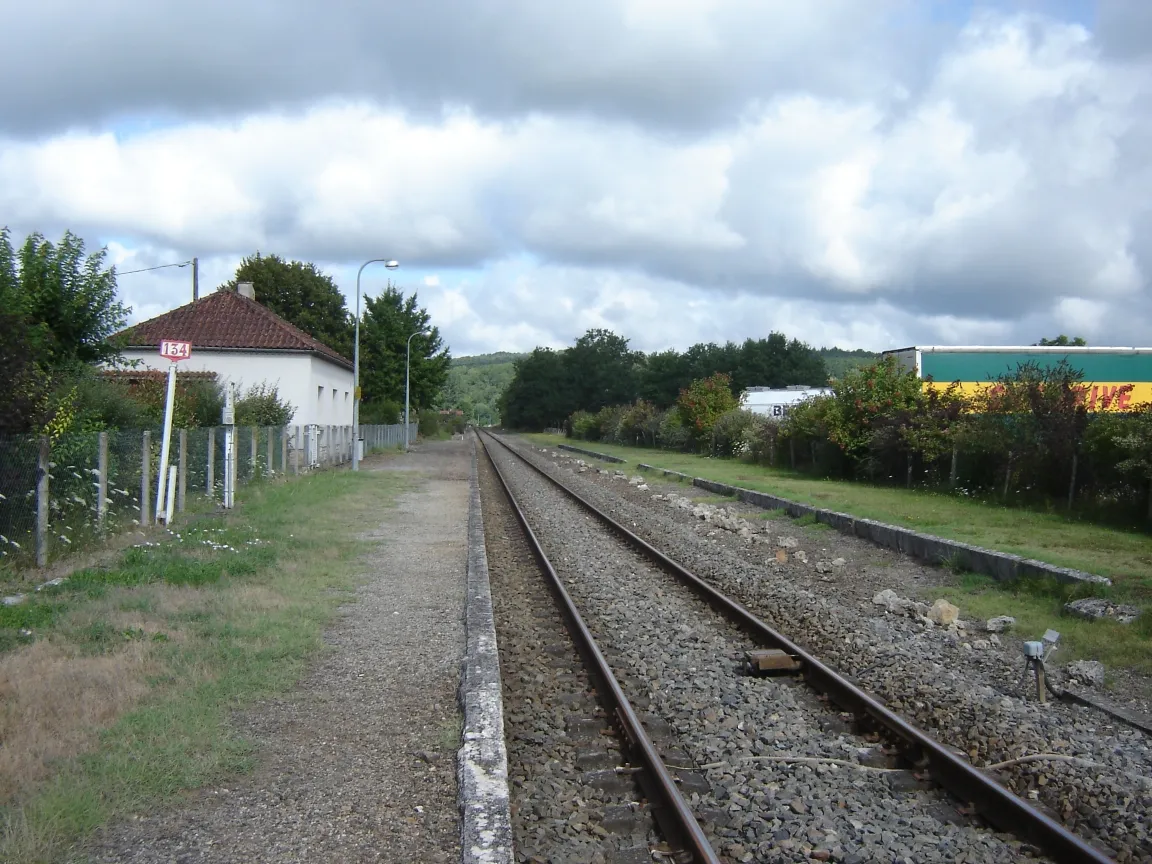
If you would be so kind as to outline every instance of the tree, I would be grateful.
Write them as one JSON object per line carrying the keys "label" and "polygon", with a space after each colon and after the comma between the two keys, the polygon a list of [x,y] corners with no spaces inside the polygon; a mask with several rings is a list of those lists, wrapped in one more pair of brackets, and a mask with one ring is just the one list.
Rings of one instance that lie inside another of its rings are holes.
{"label": "tree", "polygon": [[365,313],[361,325],[361,371],[362,399],[367,405],[394,402],[403,405],[405,394],[405,368],[409,335],[426,330],[411,340],[410,399],[412,410],[433,406],[446,382],[451,361],[450,353],[443,345],[438,329],[430,325],[430,315],[419,306],[416,292],[407,297],[389,282],[383,293],[377,298],[366,297]]}
{"label": "tree", "polygon": [[252,282],[257,302],[347,358],[353,357],[353,317],[347,308],[345,298],[331,277],[318,270],[314,264],[298,261],[287,261],[275,255],[264,256],[257,253],[242,260],[233,279],[220,288],[235,291],[239,282]]}
{"label": "tree", "polygon": [[681,389],[689,383],[688,366],[685,356],[674,349],[648,355],[637,371],[637,386],[639,398],[652,402],[659,410],[666,410],[675,404]]}
{"label": "tree", "polygon": [[571,389],[577,402],[576,407],[593,412],[607,406],[622,405],[630,402],[636,397],[637,365],[642,356],[628,349],[628,340],[608,330],[590,329],[576,341],[573,347],[564,352],[564,359],[571,381]]}
{"label": "tree", "polygon": [[125,322],[127,311],[117,300],[114,268],[104,268],[105,250],[85,256],[84,241],[67,231],[59,244],[49,243],[39,234],[30,235],[17,253],[12,247],[9,229],[0,227],[0,371],[0,430],[14,432],[49,431],[56,435],[72,421],[76,377],[84,373],[86,364],[115,359],[119,352],[109,339]]}
{"label": "tree", "polygon": [[681,392],[678,402],[678,409],[684,426],[688,428],[693,441],[698,447],[711,442],[714,427],[722,416],[738,407],[737,398],[732,394],[730,378],[724,373],[717,373],[706,378],[695,380]]}
{"label": "tree", "polygon": [[[117,300],[115,268],[103,268],[106,253],[104,249],[86,256],[84,241],[67,231],[58,245],[47,241],[39,234],[31,234],[20,249],[15,284],[4,290],[11,293],[14,286],[19,296],[18,307],[25,317],[40,363],[57,369],[111,360],[118,356],[118,349],[108,340],[126,324],[128,310]],[[8,245],[8,233],[6,228],[3,232],[3,245]],[[13,280],[10,274],[5,281]]]}
{"label": "tree", "polygon": [[1039,342],[1033,344],[1037,346],[1087,346],[1086,340],[1081,337],[1074,337],[1070,339],[1067,335],[1062,334],[1057,337],[1051,339],[1047,338],[1041,338]]}
{"label": "tree", "polygon": [[537,347],[532,353],[516,361],[514,378],[502,396],[498,407],[504,425],[512,429],[539,430],[550,427],[560,427],[576,408],[575,397],[571,389],[571,380],[563,352]]}

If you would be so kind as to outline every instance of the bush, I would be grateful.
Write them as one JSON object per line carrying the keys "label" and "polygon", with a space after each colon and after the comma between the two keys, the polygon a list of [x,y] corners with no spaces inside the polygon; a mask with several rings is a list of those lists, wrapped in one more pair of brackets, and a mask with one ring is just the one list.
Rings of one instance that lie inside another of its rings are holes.
{"label": "bush", "polygon": [[738,399],[732,394],[730,377],[723,373],[717,373],[707,378],[694,380],[688,387],[681,391],[677,404],[684,426],[688,428],[691,439],[698,449],[711,449],[711,441],[714,426],[724,414],[738,408]]}
{"label": "bush", "polygon": [[437,437],[440,433],[440,418],[438,412],[434,409],[424,409],[416,414],[416,418],[419,424],[419,434],[424,437],[429,438]]}
{"label": "bush", "polygon": [[739,452],[742,457],[760,465],[774,466],[776,462],[780,431],[780,424],[765,416],[754,414],[750,423],[745,427]]}
{"label": "bush", "polygon": [[567,420],[567,436],[580,440],[595,440],[599,433],[599,426],[597,416],[585,411],[577,411]]}
{"label": "bush", "polygon": [[712,430],[711,449],[712,455],[727,457],[741,456],[745,451],[745,435],[748,429],[753,425],[756,415],[749,411],[737,408],[722,415],[716,422]]}
{"label": "bush", "polygon": [[642,399],[625,409],[617,426],[617,439],[621,444],[644,445],[654,445],[658,431],[658,414],[653,404]]}
{"label": "bush", "polygon": [[367,425],[395,425],[402,422],[402,407],[399,403],[388,400],[362,403],[360,410],[360,423]]}
{"label": "bush", "polygon": [[658,445],[665,449],[681,451],[690,449],[692,439],[690,430],[684,425],[678,408],[673,408],[660,414],[657,421],[658,431]]}
{"label": "bush", "polygon": [[280,398],[277,386],[263,383],[253,385],[235,401],[235,421],[237,426],[283,426],[290,422],[295,411],[295,407]]}

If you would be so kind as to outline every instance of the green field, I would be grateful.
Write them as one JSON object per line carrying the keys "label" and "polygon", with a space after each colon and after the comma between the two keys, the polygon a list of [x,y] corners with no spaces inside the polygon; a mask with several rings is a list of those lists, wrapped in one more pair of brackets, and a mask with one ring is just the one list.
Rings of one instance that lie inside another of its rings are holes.
{"label": "green field", "polygon": [[228,717],[252,702],[291,689],[321,646],[321,633],[360,578],[359,556],[370,547],[355,536],[393,502],[404,481],[395,473],[330,471],[283,483],[250,485],[237,491],[238,508],[227,515],[208,515],[179,527],[177,534],[126,550],[108,565],[76,572],[64,585],[35,594],[32,602],[0,609],[0,860],[15,863],[59,860],[67,848],[107,821],[158,806],[180,793],[249,769],[254,760],[250,745],[230,731]]}
{"label": "green field", "polygon": [[801,474],[741,462],[652,449],[570,440],[561,436],[535,434],[524,436],[540,445],[568,444],[622,458],[633,466],[640,462],[829,509],[908,528],[925,533],[1107,576],[1114,580],[1114,588],[1090,590],[1141,607],[1144,611],[1137,623],[1128,626],[1105,622],[1083,622],[1060,615],[1063,603],[1089,589],[1037,581],[1004,586],[982,576],[941,573],[947,596],[973,618],[1005,614],[1018,617],[1020,630],[1037,636],[1050,626],[1064,634],[1065,658],[1079,656],[1099,659],[1111,666],[1127,666],[1152,675],[1152,536],[1066,519],[1060,515],[1004,507],[937,493],[813,478]]}

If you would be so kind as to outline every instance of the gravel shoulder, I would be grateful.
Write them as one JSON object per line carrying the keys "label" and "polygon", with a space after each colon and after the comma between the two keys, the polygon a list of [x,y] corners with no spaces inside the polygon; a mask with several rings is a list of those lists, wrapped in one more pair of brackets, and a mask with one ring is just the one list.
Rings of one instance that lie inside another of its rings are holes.
{"label": "gravel shoulder", "polygon": [[[1039,754],[1055,754],[1057,758],[1011,765],[998,775],[1016,791],[1121,861],[1152,860],[1152,837],[1148,830],[1152,805],[1152,743],[1146,735],[1091,709],[1049,701],[1045,706],[1019,698],[1021,665],[1017,636],[1006,635],[1001,645],[967,621],[965,627],[937,627],[915,615],[890,612],[872,601],[876,593],[888,587],[906,598],[941,583],[942,571],[827,530],[806,528],[786,519],[764,519],[762,512],[684,485],[655,483],[647,476],[642,490],[614,477],[615,468],[534,449],[531,457],[707,580],[798,641],[937,738],[963,752],[978,766]],[[667,493],[725,508],[702,519],[691,502],[669,502]],[[756,516],[755,531],[730,530],[743,519]]]}
{"label": "gravel shoulder", "polygon": [[449,862],[459,860],[459,821],[454,760],[460,732],[457,692],[465,643],[463,621],[470,461],[467,442],[451,441],[422,444],[402,460],[365,460],[364,469],[409,471],[413,485],[364,537],[378,544],[366,564],[370,575],[325,637],[326,649],[295,692],[285,699],[261,703],[234,719],[235,731],[255,744],[257,766],[251,774],[188,796],[184,806],[108,828],[88,849],[88,860],[103,862]]}

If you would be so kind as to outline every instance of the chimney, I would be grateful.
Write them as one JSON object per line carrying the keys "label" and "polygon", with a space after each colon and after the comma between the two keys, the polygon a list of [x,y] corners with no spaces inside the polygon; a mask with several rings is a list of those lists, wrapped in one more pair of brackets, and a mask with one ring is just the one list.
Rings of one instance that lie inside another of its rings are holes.
{"label": "chimney", "polygon": [[239,282],[237,285],[237,293],[241,296],[254,300],[255,299],[254,290],[254,286],[252,282]]}

